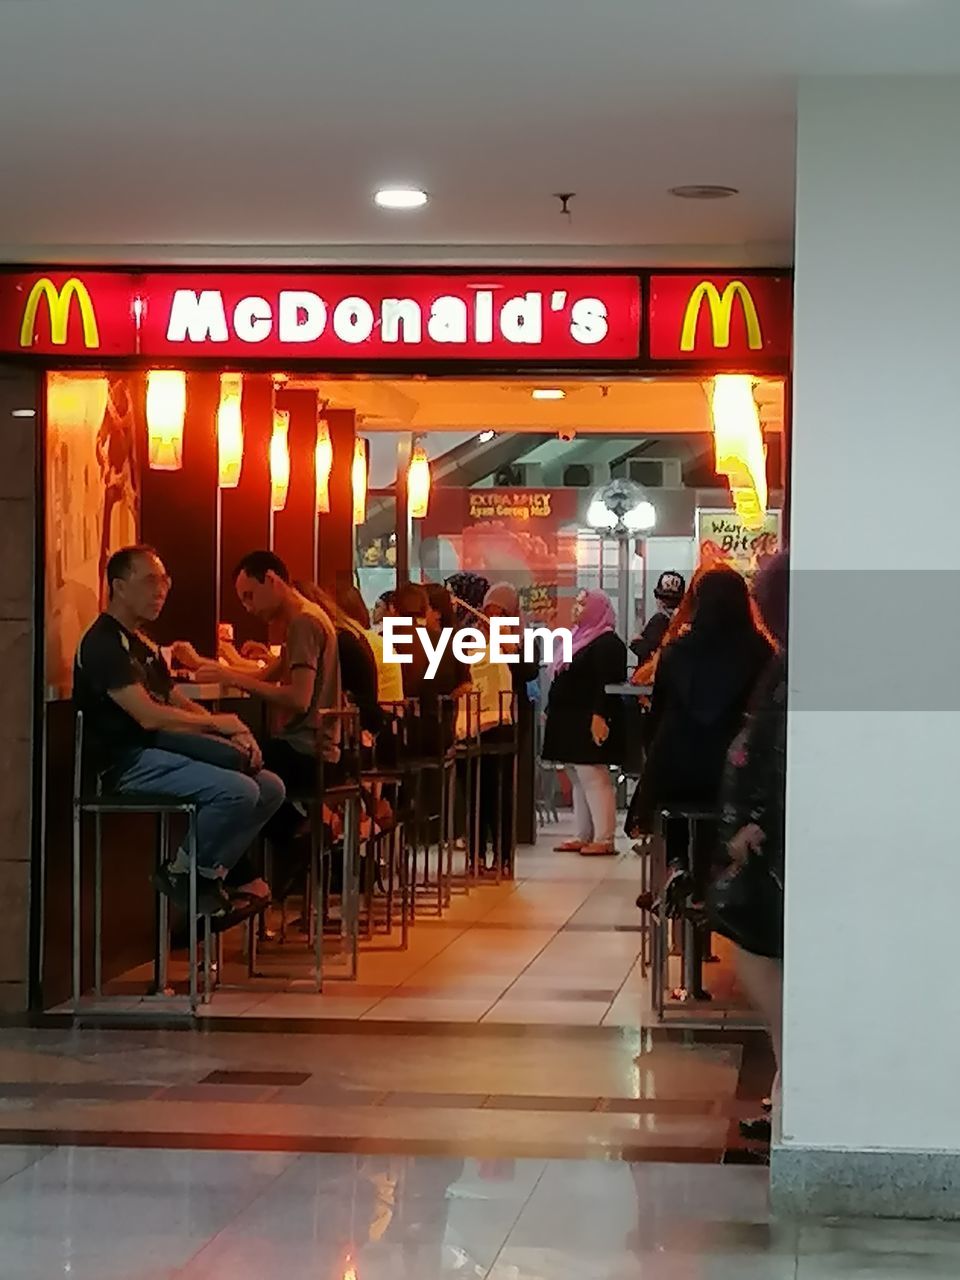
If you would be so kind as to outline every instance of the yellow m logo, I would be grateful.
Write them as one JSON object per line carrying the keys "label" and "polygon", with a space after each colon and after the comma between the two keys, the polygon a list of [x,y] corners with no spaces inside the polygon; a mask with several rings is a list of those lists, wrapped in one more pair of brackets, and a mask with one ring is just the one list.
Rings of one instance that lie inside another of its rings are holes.
{"label": "yellow m logo", "polygon": [[748,345],[751,350],[762,350],[763,342],[759,317],[750,291],[742,281],[734,280],[727,285],[722,294],[711,281],[702,281],[691,294],[685,313],[681,336],[680,349],[685,352],[694,352],[700,312],[705,299],[709,307],[712,325],[714,348],[721,349],[729,347],[733,306],[735,300],[739,299],[743,312],[746,326]]}
{"label": "yellow m logo", "polygon": [[20,346],[26,348],[32,345],[35,333],[37,314],[42,297],[46,300],[50,323],[51,344],[61,346],[67,343],[69,318],[72,303],[75,298],[80,309],[84,346],[91,349],[98,348],[100,344],[99,333],[93,305],[87,288],[78,278],[70,277],[59,291],[49,278],[43,277],[34,284],[28,296],[24,309],[20,333]]}

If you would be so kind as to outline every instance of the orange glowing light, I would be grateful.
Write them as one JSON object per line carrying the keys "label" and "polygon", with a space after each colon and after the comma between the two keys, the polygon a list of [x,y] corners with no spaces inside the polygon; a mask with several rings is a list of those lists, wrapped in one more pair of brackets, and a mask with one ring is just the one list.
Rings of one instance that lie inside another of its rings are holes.
{"label": "orange glowing light", "polygon": [[85,431],[94,437],[102,424],[109,397],[108,381],[106,377],[72,373],[61,373],[51,372],[47,378],[46,412],[49,424],[61,436],[77,431]]}
{"label": "orange glowing light", "polygon": [[220,398],[217,417],[219,488],[236,488],[239,484],[242,466],[244,441],[241,406],[242,390],[242,375],[237,373],[225,373],[220,375]]}
{"label": "orange glowing light", "polygon": [[148,461],[151,469],[169,471],[181,470],[186,402],[186,375],[182,370],[152,370],[147,373],[146,390],[146,415],[148,439]]}
{"label": "orange glowing light", "polygon": [[431,476],[428,457],[423,446],[417,443],[413,448],[408,468],[407,479],[407,488],[409,511],[412,518],[424,518],[428,512],[431,484]]}
{"label": "orange glowing light", "polygon": [[355,443],[354,454],[351,471],[351,476],[353,503],[353,522],[354,526],[362,525],[366,518],[366,505],[368,476],[367,445],[364,439],[357,437]]}
{"label": "orange glowing light", "polygon": [[715,463],[717,473],[727,475],[736,511],[747,529],[758,530],[763,527],[768,497],[766,470],[766,454],[757,406],[753,394],[753,379],[747,375],[718,375],[713,382],[711,405],[714,429]]}
{"label": "orange glowing light", "polygon": [[325,419],[319,418],[317,424],[317,435],[315,451],[316,509],[318,513],[329,513],[330,509],[329,485],[333,458],[333,450],[329,427]]}
{"label": "orange glowing light", "polygon": [[282,511],[286,504],[289,489],[290,477],[289,428],[290,416],[289,412],[275,409],[273,415],[273,428],[270,445],[271,508],[273,512]]}

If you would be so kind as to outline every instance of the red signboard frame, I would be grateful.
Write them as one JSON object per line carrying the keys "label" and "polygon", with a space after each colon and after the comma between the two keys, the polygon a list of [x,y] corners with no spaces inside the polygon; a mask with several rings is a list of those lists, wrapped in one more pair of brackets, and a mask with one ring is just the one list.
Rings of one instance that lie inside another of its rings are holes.
{"label": "red signboard frame", "polygon": [[0,267],[0,357],[41,359],[49,365],[167,364],[184,367],[297,368],[380,371],[447,371],[533,369],[680,372],[688,374],[735,368],[767,375],[789,373],[792,318],[792,280],[786,271],[715,272],[692,269],[663,272],[567,270],[560,271],[474,270],[367,271],[348,268],[294,271],[261,268],[137,270],[33,267]]}

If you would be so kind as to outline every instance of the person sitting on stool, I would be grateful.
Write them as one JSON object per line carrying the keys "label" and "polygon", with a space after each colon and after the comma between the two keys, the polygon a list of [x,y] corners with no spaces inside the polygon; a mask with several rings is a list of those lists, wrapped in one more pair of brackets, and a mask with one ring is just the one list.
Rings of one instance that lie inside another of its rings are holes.
{"label": "person sitting on stool", "polygon": [[[75,659],[73,701],[84,716],[87,738],[96,770],[110,788],[122,794],[149,793],[197,803],[197,904],[199,915],[222,916],[231,904],[221,881],[284,801],[285,791],[280,777],[263,769],[261,752],[247,726],[234,714],[212,714],[176,689],[164,658],[141,630],[159,618],[172,582],[156,550],[143,544],[123,548],[111,556],[106,567],[108,606],[82,637]],[[222,767],[176,752],[176,737],[199,734],[226,739],[247,756],[248,772]],[[183,910],[189,909],[189,854],[182,844],[171,863],[157,871],[155,886]],[[162,748],[157,745],[157,733],[164,733]]]}

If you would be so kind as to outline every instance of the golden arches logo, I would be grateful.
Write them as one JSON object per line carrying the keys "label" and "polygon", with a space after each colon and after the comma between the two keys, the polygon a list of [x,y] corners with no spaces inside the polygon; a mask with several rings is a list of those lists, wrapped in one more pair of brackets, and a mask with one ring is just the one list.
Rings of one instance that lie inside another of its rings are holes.
{"label": "golden arches logo", "polygon": [[681,336],[680,349],[685,352],[694,352],[698,322],[703,302],[707,302],[710,311],[713,335],[713,344],[716,349],[729,348],[730,342],[732,317],[734,301],[739,300],[744,315],[749,349],[759,351],[764,347],[759,317],[753,298],[747,286],[740,280],[733,280],[725,287],[722,293],[712,281],[702,281],[690,296],[684,316]]}
{"label": "golden arches logo", "polygon": [[50,324],[51,344],[61,346],[67,342],[70,311],[74,298],[78,305],[81,318],[84,346],[91,350],[100,346],[99,332],[93,305],[88,290],[81,280],[71,276],[59,290],[48,277],[43,277],[36,282],[31,289],[24,308],[20,332],[20,346],[26,348],[31,347],[35,335],[37,315],[41,299],[46,300]]}

